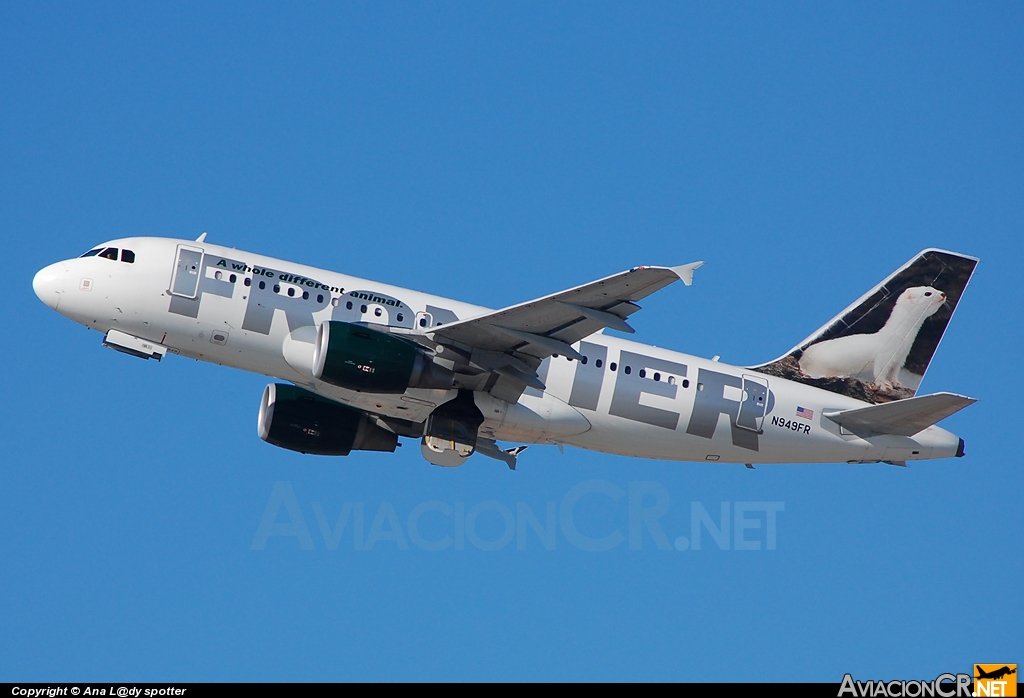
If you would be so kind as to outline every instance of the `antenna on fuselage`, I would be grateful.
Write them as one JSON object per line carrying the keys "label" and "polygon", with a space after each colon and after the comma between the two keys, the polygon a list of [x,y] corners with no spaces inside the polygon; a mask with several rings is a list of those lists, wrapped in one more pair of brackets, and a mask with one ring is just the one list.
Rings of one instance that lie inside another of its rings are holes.
{"label": "antenna on fuselage", "polygon": [[196,242],[204,242],[207,236],[207,232],[204,231],[196,240]]}

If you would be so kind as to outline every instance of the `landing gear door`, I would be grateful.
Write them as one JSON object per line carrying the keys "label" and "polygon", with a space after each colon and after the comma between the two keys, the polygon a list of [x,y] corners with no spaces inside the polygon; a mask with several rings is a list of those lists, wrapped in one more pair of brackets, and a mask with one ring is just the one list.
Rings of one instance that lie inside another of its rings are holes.
{"label": "landing gear door", "polygon": [[761,433],[768,402],[768,383],[765,378],[748,375],[742,375],[742,398],[736,422],[738,427]]}
{"label": "landing gear door", "polygon": [[176,262],[170,290],[171,294],[188,298],[195,298],[197,294],[204,252],[200,249],[182,245],[178,245]]}

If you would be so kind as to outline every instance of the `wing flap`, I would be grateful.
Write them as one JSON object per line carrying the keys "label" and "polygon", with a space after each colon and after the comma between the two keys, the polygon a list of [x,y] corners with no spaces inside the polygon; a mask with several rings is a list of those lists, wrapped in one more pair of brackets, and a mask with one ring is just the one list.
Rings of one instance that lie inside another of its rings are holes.
{"label": "wing flap", "polygon": [[682,278],[688,286],[692,281],[693,270],[702,263],[698,262],[678,267],[639,267],[580,286],[480,316],[433,328],[433,335],[438,341],[447,340],[468,348],[476,348],[494,351],[519,351],[539,359],[561,352],[553,349],[554,343],[524,338],[520,333],[555,340],[565,345],[570,345],[605,328],[628,332],[632,330],[624,320],[640,308],[634,303]]}
{"label": "wing flap", "polygon": [[627,332],[634,332],[624,319],[641,308],[635,303],[679,279],[691,285],[693,272],[702,261],[676,267],[639,267],[580,286],[479,316],[431,328],[425,335],[435,342],[453,349],[453,354],[465,358],[466,385],[473,384],[473,389],[484,390],[507,401],[515,402],[527,387],[543,390],[544,382],[536,372],[542,361],[553,354],[580,360],[584,357],[571,345],[606,328]]}
{"label": "wing flap", "polygon": [[976,399],[951,393],[937,393],[859,408],[839,411],[824,411],[823,416],[853,432],[867,432],[908,436],[912,436],[974,403]]}

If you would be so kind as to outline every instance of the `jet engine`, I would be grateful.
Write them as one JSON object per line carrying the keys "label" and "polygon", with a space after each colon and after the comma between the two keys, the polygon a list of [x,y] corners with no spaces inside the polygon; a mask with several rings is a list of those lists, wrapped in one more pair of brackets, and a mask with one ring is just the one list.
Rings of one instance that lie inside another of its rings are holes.
{"label": "jet engine", "polygon": [[286,384],[269,384],[263,393],[258,420],[258,430],[260,438],[273,445],[307,454],[344,456],[355,450],[395,452],[398,438],[396,434],[375,424],[361,411],[338,403],[295,386]]}
{"label": "jet engine", "polygon": [[455,373],[433,361],[419,345],[407,339],[342,321],[327,321],[320,325],[313,355],[313,376],[332,385],[356,391],[379,393],[403,393],[407,388],[451,389]]}

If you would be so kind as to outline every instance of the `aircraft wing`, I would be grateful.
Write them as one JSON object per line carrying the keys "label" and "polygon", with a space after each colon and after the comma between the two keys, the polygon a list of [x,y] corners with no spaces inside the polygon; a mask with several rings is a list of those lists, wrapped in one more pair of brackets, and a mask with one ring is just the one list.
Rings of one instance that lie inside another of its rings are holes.
{"label": "aircraft wing", "polygon": [[841,411],[824,411],[823,416],[856,433],[866,431],[876,433],[912,436],[975,402],[975,399],[951,393],[944,392]]}
{"label": "aircraft wing", "polygon": [[635,302],[679,280],[691,286],[693,272],[704,263],[696,262],[676,267],[638,267],[583,285],[476,317],[432,328],[429,334],[436,342],[463,350],[479,370],[498,373],[507,383],[497,392],[490,385],[477,387],[506,398],[515,392],[514,401],[526,386],[544,389],[535,371],[543,359],[556,354],[578,359],[583,357],[570,345],[605,328],[633,333],[625,318],[640,309]]}

